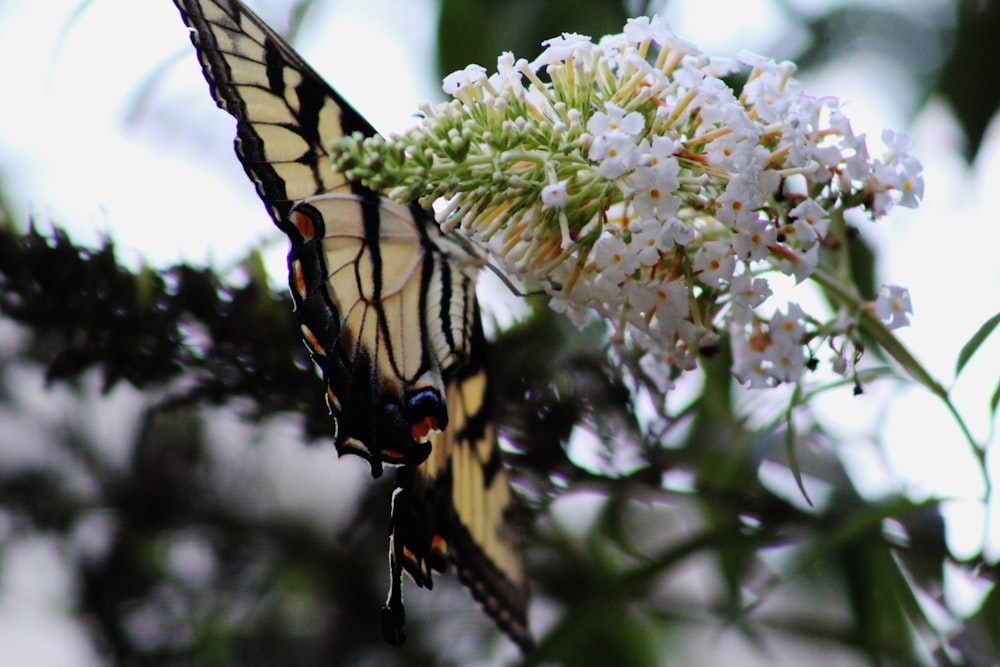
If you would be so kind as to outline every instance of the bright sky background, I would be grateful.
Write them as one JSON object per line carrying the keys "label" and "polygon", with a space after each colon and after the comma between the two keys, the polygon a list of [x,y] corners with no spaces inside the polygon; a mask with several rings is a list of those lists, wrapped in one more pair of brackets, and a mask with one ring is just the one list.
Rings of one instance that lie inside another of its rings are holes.
{"label": "bright sky background", "polygon": [[[170,0],[97,0],[72,24],[69,20],[80,0],[0,3],[0,90],[9,95],[0,106],[0,177],[18,215],[35,214],[43,230],[47,218],[67,228],[77,242],[96,243],[105,233],[115,240],[122,258],[161,266],[181,260],[227,266],[263,243],[278,281],[283,281],[285,243],[272,225],[232,151],[233,121],[212,103],[182,22]],[[909,132],[925,168],[926,198],[917,212],[898,209],[868,233],[880,248],[883,280],[910,287],[915,313],[912,326],[899,334],[938,379],[949,386],[959,348],[1000,306],[997,217],[987,198],[1000,184],[1000,137],[994,127],[973,169],[967,169],[958,155],[960,135],[943,104],[933,101],[909,128],[904,115],[913,94],[899,71],[866,55],[848,57],[803,80],[807,93],[840,97],[857,131],[865,131],[874,146],[883,126]],[[434,33],[433,0],[342,0],[302,31],[297,47],[314,67],[382,131],[404,128],[420,100],[442,98],[429,70]],[[844,390],[820,404],[830,422],[841,424],[847,451],[877,423],[886,443],[884,460],[873,460],[860,449],[850,460],[863,491],[876,494],[890,487],[896,475],[906,479],[912,495],[937,494],[958,499],[949,506],[949,540],[959,555],[975,552],[982,536],[981,483],[957,428],[942,405],[920,388],[874,387],[860,400]],[[767,0],[690,0],[672,3],[667,18],[678,34],[710,53],[728,56],[742,49],[768,52],[782,14]],[[991,341],[954,387],[954,400],[979,440],[987,438],[987,402],[1000,370],[1000,342]],[[0,627],[9,621],[23,588],[9,589],[13,574],[8,566],[0,589]],[[0,656],[23,642],[22,632],[0,630]],[[57,580],[33,591],[42,597],[60,594],[66,584]],[[70,665],[45,656],[43,645],[31,665]],[[285,13],[260,2],[264,19],[278,21]],[[997,556],[1000,527],[994,515],[991,553]],[[40,561],[29,548],[25,563]],[[32,621],[22,614],[13,629]],[[79,665],[92,664],[78,651]]]}

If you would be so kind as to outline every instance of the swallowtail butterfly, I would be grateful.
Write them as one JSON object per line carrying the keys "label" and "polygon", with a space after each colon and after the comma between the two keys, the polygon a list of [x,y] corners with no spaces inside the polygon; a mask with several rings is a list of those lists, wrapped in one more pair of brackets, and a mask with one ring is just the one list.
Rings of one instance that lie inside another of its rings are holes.
{"label": "swallowtail butterfly", "polygon": [[334,139],[357,132],[370,137],[376,131],[305,63],[279,36],[238,0],[174,0],[187,24],[216,104],[237,119],[236,152],[276,225],[290,238],[289,283],[303,338],[324,377],[328,405],[336,423],[336,450],[366,458],[376,478],[387,463],[397,468],[389,531],[390,591],[380,619],[384,638],[393,645],[403,643],[402,571],[406,572],[422,587],[432,587],[432,571],[444,572],[449,563],[489,616],[523,649],[532,645],[526,618],[527,596],[517,531],[512,522],[513,501],[491,417],[491,391],[485,356],[487,351],[474,290],[479,263],[472,249],[441,232],[430,210],[397,204],[345,178],[335,170],[326,152]]}

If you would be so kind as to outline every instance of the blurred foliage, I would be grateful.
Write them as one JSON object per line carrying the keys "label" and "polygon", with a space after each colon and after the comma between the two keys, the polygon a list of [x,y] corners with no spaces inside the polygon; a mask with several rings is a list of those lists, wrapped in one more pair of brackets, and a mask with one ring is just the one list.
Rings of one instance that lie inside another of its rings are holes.
{"label": "blurred foliage", "polygon": [[963,0],[960,5],[957,27],[952,37],[953,45],[942,65],[932,91],[941,95],[948,101],[963,130],[967,140],[965,155],[971,161],[977,155],[988,125],[1000,107],[1000,79],[991,70],[1000,59],[1000,42],[995,38],[1000,32],[1000,0]]}
{"label": "blurred foliage", "polygon": [[[123,379],[138,387],[160,386],[184,373],[194,384],[173,398],[173,402],[220,404],[236,397],[250,398],[256,415],[286,410],[313,416],[325,407],[322,398],[309,391],[286,392],[287,387],[306,386],[315,375],[296,326],[287,316],[290,300],[269,293],[262,275],[252,273],[244,287],[225,287],[211,271],[180,264],[159,273],[145,267],[136,275],[118,266],[110,240],[97,251],[78,247],[58,228],[51,237],[42,236],[33,226],[22,237],[5,227],[0,253],[3,276],[0,310],[14,319],[30,323],[33,333],[31,354],[46,364],[48,381],[72,378],[91,368],[100,368],[106,390]],[[308,431],[313,436],[328,433],[328,417],[309,420]]]}
{"label": "blurred foliage", "polygon": [[438,55],[440,71],[445,73],[461,69],[473,62],[492,70],[498,55],[504,51],[511,51],[518,56],[530,58],[537,54],[542,41],[567,32],[596,36],[619,30],[628,16],[623,2],[616,0],[449,0],[441,0],[438,28]]}
{"label": "blurred foliage", "polygon": [[[408,588],[408,643],[401,652],[384,647],[375,625],[384,589],[389,480],[369,484],[332,531],[302,517],[269,511],[268,496],[219,455],[212,428],[217,409],[234,410],[259,428],[296,414],[302,441],[319,441],[332,457],[330,420],[286,297],[270,290],[255,258],[248,258],[239,280],[189,265],[131,270],[118,263],[110,239],[100,248],[79,247],[63,232],[16,231],[5,210],[0,213],[0,323],[13,340],[0,354],[0,415],[24,414],[34,428],[3,435],[48,454],[36,463],[0,465],[0,555],[25,536],[44,534],[64,540],[79,580],[75,612],[110,665],[495,665],[515,655],[448,577],[431,593]],[[760,425],[735,406],[725,342],[699,360],[705,378],[701,394],[671,409],[654,436],[640,424],[643,377],[630,377],[608,358],[607,333],[600,325],[580,331],[535,300],[530,317],[497,335],[493,348],[501,424],[524,503],[528,569],[535,596],[539,645],[523,664],[608,665],[819,664],[986,666],[1000,657],[1000,603],[996,564],[977,556],[961,560],[948,552],[938,499],[911,500],[901,492],[873,499],[857,492],[830,436],[805,408],[798,408],[792,435],[780,413]],[[877,48],[915,82],[921,102],[939,94],[955,109],[973,158],[1000,96],[1000,78],[991,74],[999,1],[918,7],[841,3],[826,14],[797,15],[789,2],[786,14],[810,37],[801,53],[780,53],[808,69],[857,50]],[[530,57],[540,40],[568,30],[595,35],[619,29],[625,14],[621,3],[603,0],[546,2],[442,0],[440,60],[446,72],[474,61],[489,66],[502,49]],[[95,377],[105,398],[123,384],[140,389],[145,401],[121,462],[95,438],[87,409],[63,409],[67,393],[87,406]],[[983,603],[963,617],[944,601],[945,570],[976,582],[984,592]],[[212,565],[210,577],[187,577],[170,564],[178,545],[196,546]],[[26,405],[25,371],[44,374],[57,414],[32,412]],[[70,549],[84,525],[105,517],[113,528],[95,553]],[[874,258],[860,242],[853,255],[859,283],[874,283]],[[785,443],[791,436],[811,504],[796,489]],[[591,451],[569,445],[572,435],[590,433]],[[296,26],[311,2],[303,0],[294,7]],[[242,496],[226,490],[225,476],[235,477]]]}
{"label": "blurred foliage", "polygon": [[[0,505],[20,526],[8,540],[32,531],[70,534],[96,511],[112,518],[115,528],[101,558],[81,559],[79,610],[114,664],[468,664],[468,659],[434,649],[434,613],[411,612],[407,631],[416,639],[396,653],[383,646],[373,623],[384,578],[384,525],[389,488],[372,484],[344,533],[332,538],[300,521],[270,519],[235,503],[216,487],[218,462],[205,435],[203,405],[238,404],[244,416],[259,421],[290,412],[304,415],[304,423],[328,423],[318,380],[306,368],[285,297],[271,293],[255,273],[239,288],[206,271],[179,265],[158,273],[119,266],[110,243],[96,250],[78,247],[61,231],[16,233],[7,226],[0,235],[0,308],[29,332],[18,355],[4,362],[43,365],[49,383],[85,389],[79,379],[99,373],[105,393],[124,381],[153,394],[122,469],[110,464],[79,430],[64,432],[58,446],[73,453],[81,467],[41,466],[7,470],[0,480]],[[500,335],[494,345],[504,433],[518,446],[512,458],[527,510],[528,556],[535,595],[559,609],[526,664],[661,665],[664,653],[687,656],[676,664],[714,664],[711,651],[685,644],[688,626],[735,633],[763,646],[783,636],[885,665],[931,664],[927,656],[939,649],[938,664],[973,665],[966,652],[997,645],[997,631],[986,616],[970,618],[968,631],[948,637],[937,623],[945,566],[961,567],[991,581],[997,568],[983,561],[959,563],[948,553],[937,503],[892,496],[873,501],[859,497],[818,423],[797,433],[800,464],[817,500],[806,505],[792,484],[763,483],[762,467],[788,472],[781,429],[755,430],[735,415],[729,393],[710,394],[677,413],[684,435],[646,443],[634,418],[633,393],[606,360],[601,329],[577,331],[541,306],[533,316]],[[167,566],[171,545],[192,540],[210,554],[218,574],[204,581],[185,581]],[[600,436],[600,456],[614,459],[613,447],[635,447],[628,474],[576,457],[568,444],[573,429],[582,427]],[[729,359],[720,353],[703,360],[707,387],[727,387]],[[686,597],[670,584],[699,562],[697,594]],[[69,482],[83,474],[86,493]],[[681,471],[688,483],[664,483]]]}

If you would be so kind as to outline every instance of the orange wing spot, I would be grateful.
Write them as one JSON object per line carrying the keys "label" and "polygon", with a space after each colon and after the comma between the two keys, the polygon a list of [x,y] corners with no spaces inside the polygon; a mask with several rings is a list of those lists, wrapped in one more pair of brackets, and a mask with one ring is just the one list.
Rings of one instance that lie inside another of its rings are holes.
{"label": "orange wing spot", "polygon": [[393,460],[401,460],[405,458],[403,454],[397,451],[388,449],[383,449],[382,453],[385,458]]}
{"label": "orange wing spot", "polygon": [[297,230],[304,240],[308,241],[315,237],[315,227],[311,217],[305,214],[300,211],[296,211],[294,215],[294,223]]}
{"label": "orange wing spot", "polygon": [[339,399],[333,391],[331,387],[327,385],[326,395],[328,406],[333,410],[337,412],[342,412],[341,405]]}
{"label": "orange wing spot", "polygon": [[315,354],[322,356],[326,355],[325,350],[311,330],[304,323],[300,328],[303,338]]}
{"label": "orange wing spot", "polygon": [[404,546],[403,551],[403,558],[413,563],[418,563],[419,561],[415,554],[411,551],[408,547]]}
{"label": "orange wing spot", "polygon": [[416,581],[422,587],[431,585],[430,574],[426,561],[419,558],[414,552],[404,545],[402,555],[403,560],[411,564],[411,566],[418,570],[425,581]]}
{"label": "orange wing spot", "polygon": [[425,442],[431,433],[441,432],[436,418],[429,416],[411,425],[411,432],[415,441],[420,442]]}
{"label": "orange wing spot", "polygon": [[301,298],[305,298],[307,294],[307,289],[304,275],[301,263],[298,259],[292,262],[291,270],[295,289],[297,293]]}
{"label": "orange wing spot", "polygon": [[440,554],[442,556],[446,556],[448,548],[447,542],[444,537],[439,534],[435,534],[432,538],[431,546],[430,548],[432,553]]}

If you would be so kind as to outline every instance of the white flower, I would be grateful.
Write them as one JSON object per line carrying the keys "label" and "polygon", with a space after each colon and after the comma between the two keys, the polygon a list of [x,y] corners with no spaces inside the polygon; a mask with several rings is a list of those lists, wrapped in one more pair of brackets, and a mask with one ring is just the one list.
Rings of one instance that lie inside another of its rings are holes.
{"label": "white flower", "polygon": [[771,253],[770,246],[777,243],[777,231],[774,226],[755,219],[745,228],[737,227],[732,242],[732,247],[740,259],[747,261],[760,261],[767,258]]}
{"label": "white flower", "polygon": [[754,181],[750,177],[751,172],[747,171],[730,180],[726,187],[725,191],[717,200],[718,207],[716,214],[720,220],[735,228],[751,228],[759,219],[756,209],[760,206],[760,191]]}
{"label": "white flower", "polygon": [[794,226],[796,237],[802,246],[809,246],[818,238],[825,237],[829,228],[830,220],[826,211],[812,199],[808,198],[789,211],[789,215],[795,219]]}
{"label": "white flower", "polygon": [[479,83],[486,80],[486,71],[484,67],[474,64],[472,64],[445,77],[442,88],[445,93],[449,95],[455,95],[458,91],[464,87],[474,87]]}
{"label": "white flower", "polygon": [[688,288],[684,281],[677,280],[664,283],[643,283],[639,281],[629,281],[626,285],[626,291],[631,309],[628,316],[634,327],[635,339],[646,349],[669,350],[675,348],[675,337],[685,337],[692,331],[688,329],[690,312]]}
{"label": "white flower", "polygon": [[743,93],[748,104],[752,106],[759,117],[766,123],[774,123],[783,121],[786,117],[789,109],[794,102],[794,96],[785,84],[782,72],[777,68],[775,63],[770,63],[774,66],[747,82],[743,89]]}
{"label": "white flower", "polygon": [[728,242],[718,241],[709,241],[696,251],[692,263],[692,267],[700,282],[710,287],[721,287],[731,279],[735,268],[735,258]]}
{"label": "white flower", "polygon": [[510,52],[503,52],[497,61],[497,72],[488,79],[489,84],[496,90],[515,91],[519,94],[523,94],[523,76],[521,70],[527,67],[527,62],[524,58],[515,60],[514,55]]}
{"label": "white flower", "polygon": [[803,343],[802,339],[805,333],[805,313],[798,304],[789,303],[786,308],[787,313],[776,312],[770,321],[769,328],[772,344],[784,346],[788,345],[799,346]]}
{"label": "white flower", "polygon": [[546,66],[559,64],[571,57],[577,57],[588,54],[594,47],[589,36],[573,33],[564,33],[560,36],[541,42],[545,49],[530,65],[531,69],[536,71]]}
{"label": "white flower", "polygon": [[802,346],[788,343],[771,344],[763,353],[763,359],[770,364],[767,373],[776,380],[783,382],[794,382],[798,380],[805,368],[806,357]]}
{"label": "white flower", "polygon": [[617,133],[621,133],[630,136],[635,136],[644,129],[645,122],[641,114],[635,111],[626,114],[624,110],[611,102],[607,102],[604,107],[606,111],[594,113],[587,125],[588,132],[596,136],[606,136]]}
{"label": "white flower", "polygon": [[588,158],[599,165],[598,172],[605,179],[613,180],[625,174],[636,166],[639,156],[633,137],[621,132],[611,132],[610,134],[601,136],[595,138],[588,153]]}
{"label": "white flower", "polygon": [[711,164],[730,170],[736,170],[735,157],[742,152],[746,145],[739,136],[734,133],[727,133],[713,140],[706,145],[706,153]]}
{"label": "white flower", "polygon": [[733,360],[731,372],[742,384],[746,384],[751,389],[771,387],[772,383],[764,367],[764,355],[762,351],[753,347],[740,328],[734,327],[730,337]]}
{"label": "white flower", "polygon": [[922,172],[922,165],[917,159],[907,155],[900,158],[899,162],[900,168],[900,179],[898,187],[900,194],[898,205],[908,208],[916,208],[923,198],[924,190],[924,182]]}
{"label": "white flower", "polygon": [[[722,77],[736,71],[733,59],[710,58],[676,37],[659,18],[638,18],[596,44],[581,35],[566,34],[546,42],[544,51],[532,64],[502,53],[491,77],[475,65],[447,77],[445,87],[454,99],[436,107],[425,106],[423,124],[402,137],[383,140],[380,150],[333,150],[347,176],[401,201],[434,202],[443,232],[460,234],[479,246],[509,275],[550,293],[552,307],[582,325],[588,317],[602,317],[614,327],[614,340],[643,349],[642,368],[658,383],[696,365],[701,345],[713,345],[722,326],[730,333],[735,377],[754,388],[799,380],[811,354],[830,349],[834,371],[845,372],[857,356],[858,304],[833,316],[811,318],[795,305],[775,314],[768,274],[784,272],[800,282],[812,277],[818,265],[836,266],[843,244],[817,242],[831,234],[831,221],[864,215],[873,221],[897,205],[917,206],[925,193],[922,169],[905,134],[884,132],[885,155],[871,158],[864,135],[856,135],[835,99],[802,94],[793,76],[794,66],[746,53],[740,58],[753,68],[738,97]],[[888,286],[869,309],[892,328],[905,325],[911,312],[908,293]]]}
{"label": "white flower", "polygon": [[595,263],[603,279],[613,284],[620,284],[624,281],[625,277],[635,271],[639,266],[637,255],[633,249],[626,245],[621,238],[611,235],[603,235],[594,246],[594,257]]}
{"label": "white flower", "polygon": [[642,147],[638,147],[639,162],[649,162],[649,166],[640,166],[627,176],[626,185],[634,191],[632,203],[637,214],[644,219],[668,220],[675,215],[681,204],[680,199],[673,194],[679,187],[678,175],[680,167],[676,159],[669,157],[662,158],[650,153],[641,153]]}
{"label": "white flower", "polygon": [[738,318],[745,314],[752,313],[754,308],[762,304],[773,293],[766,279],[762,277],[753,278],[750,273],[743,273],[733,278],[730,283],[730,297],[733,308],[731,313]]}
{"label": "white flower", "polygon": [[661,246],[668,247],[675,244],[683,247],[689,245],[696,236],[697,233],[692,226],[674,217],[664,225],[661,237]]}
{"label": "white flower", "polygon": [[560,208],[565,206],[568,202],[568,194],[566,188],[567,182],[564,180],[544,187],[541,192],[541,198],[544,205]]}
{"label": "white flower", "polygon": [[739,110],[738,102],[731,89],[720,79],[705,77],[705,73],[699,69],[696,73],[682,63],[682,68],[675,77],[682,79],[687,76],[689,83],[686,87],[698,93],[693,104],[698,104],[700,108],[699,114],[704,123],[713,124],[723,122],[727,115]]}
{"label": "white flower", "polygon": [[778,267],[781,272],[787,275],[791,275],[795,277],[797,283],[801,282],[810,276],[814,272],[818,262],[818,254],[819,244],[813,244],[808,250],[802,251],[798,251],[786,249],[778,262]]}
{"label": "white flower", "polygon": [[777,381],[792,382],[798,380],[805,368],[806,355],[803,345],[803,338],[805,334],[805,314],[797,304],[788,304],[787,313],[783,314],[779,311],[773,316],[769,325],[769,344],[763,353],[764,360],[769,363],[768,374]]}
{"label": "white flower", "polygon": [[907,289],[896,285],[883,285],[875,303],[875,309],[876,317],[886,323],[887,328],[891,330],[909,325],[909,315],[913,313],[910,296]]}
{"label": "white flower", "polygon": [[629,245],[634,249],[637,259],[642,266],[652,266],[660,261],[661,251],[669,249],[667,245],[663,243],[662,234],[662,225],[656,220],[647,220],[640,223],[638,230],[634,231]]}
{"label": "white flower", "polygon": [[649,39],[661,47],[666,47],[672,50],[678,50],[688,53],[698,53],[697,47],[678,38],[660,16],[655,15],[651,17],[640,17],[628,19],[623,32],[626,38],[633,42],[638,43]]}
{"label": "white flower", "polygon": [[883,144],[887,145],[888,151],[886,158],[887,163],[895,161],[898,157],[908,155],[912,143],[909,137],[904,133],[885,128],[882,132],[881,137]]}
{"label": "white flower", "polygon": [[844,158],[847,174],[851,180],[862,181],[867,179],[872,169],[871,162],[866,142],[866,135],[862,134],[858,136],[851,134],[842,136],[840,144],[842,152],[846,150],[853,152]]}

